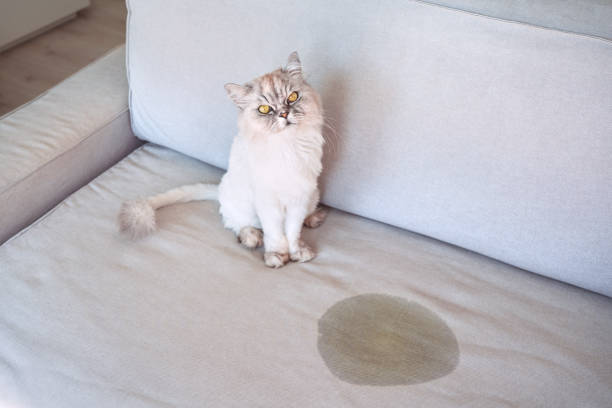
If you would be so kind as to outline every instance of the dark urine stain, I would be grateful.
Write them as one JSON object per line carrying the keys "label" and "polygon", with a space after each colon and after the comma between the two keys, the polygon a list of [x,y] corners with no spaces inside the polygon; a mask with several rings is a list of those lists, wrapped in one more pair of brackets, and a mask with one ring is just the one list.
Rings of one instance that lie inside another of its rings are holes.
{"label": "dark urine stain", "polygon": [[338,378],[352,384],[381,386],[404,385],[423,383],[442,377],[452,372],[459,362],[459,350],[456,337],[444,321],[433,312],[418,304],[401,298],[382,294],[363,294],[343,300],[333,305],[320,319],[318,325],[319,330],[318,347],[319,352],[330,371]]}

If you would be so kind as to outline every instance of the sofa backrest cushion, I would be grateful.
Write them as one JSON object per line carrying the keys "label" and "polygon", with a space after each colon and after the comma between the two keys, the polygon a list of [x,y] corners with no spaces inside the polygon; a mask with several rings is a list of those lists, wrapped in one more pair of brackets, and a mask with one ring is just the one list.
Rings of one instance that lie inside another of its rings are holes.
{"label": "sofa backrest cushion", "polygon": [[612,295],[612,43],[601,39],[493,19],[421,2],[384,0],[375,2],[272,0],[261,2],[184,0],[179,3],[160,0],[129,0],[128,69],[133,129],[138,136],[225,168],[232,139],[236,131],[236,109],[222,87],[227,82],[242,83],[282,65],[291,51],[298,50],[310,82],[320,91],[332,131],[321,181],[326,204],[467,248],[531,271]]}
{"label": "sofa backrest cushion", "polygon": [[545,27],[559,30],[601,37],[612,40],[612,0],[492,0],[425,0],[426,2],[485,15],[492,17]]}

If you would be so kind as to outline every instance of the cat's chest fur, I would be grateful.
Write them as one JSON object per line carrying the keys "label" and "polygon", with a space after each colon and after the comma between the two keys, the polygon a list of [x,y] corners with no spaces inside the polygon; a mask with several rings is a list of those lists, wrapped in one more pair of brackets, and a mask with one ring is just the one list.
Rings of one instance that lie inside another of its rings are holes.
{"label": "cat's chest fur", "polygon": [[257,135],[247,138],[247,147],[246,152],[249,171],[254,182],[260,188],[268,190],[295,191],[310,190],[316,188],[317,179],[322,169],[321,160],[323,139],[317,129],[288,129],[282,132],[265,135]]}

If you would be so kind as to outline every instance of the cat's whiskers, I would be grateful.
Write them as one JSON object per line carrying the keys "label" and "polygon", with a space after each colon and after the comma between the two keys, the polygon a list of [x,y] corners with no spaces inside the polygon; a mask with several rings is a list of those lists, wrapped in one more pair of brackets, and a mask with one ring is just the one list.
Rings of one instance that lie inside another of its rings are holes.
{"label": "cat's whiskers", "polygon": [[337,132],[334,126],[329,122],[333,122],[332,118],[325,116],[324,117],[323,125],[324,131],[321,133],[325,141],[324,149],[329,155],[334,156],[337,152],[338,145],[337,140]]}

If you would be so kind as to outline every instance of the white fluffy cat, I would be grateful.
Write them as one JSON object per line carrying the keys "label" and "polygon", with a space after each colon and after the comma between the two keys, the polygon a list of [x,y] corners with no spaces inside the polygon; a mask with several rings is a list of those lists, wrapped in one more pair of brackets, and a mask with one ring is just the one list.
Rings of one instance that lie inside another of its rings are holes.
{"label": "white fluffy cat", "polygon": [[155,209],[174,203],[218,199],[225,227],[234,231],[242,244],[249,248],[265,245],[264,261],[268,267],[281,267],[289,261],[306,262],[315,257],[314,251],[300,239],[302,225],[317,228],[323,221],[327,212],[317,208],[319,200],[317,181],[322,168],[321,162],[324,139],[321,133],[323,122],[322,109],[319,96],[303,78],[301,62],[295,51],[290,56],[285,67],[262,76],[244,85],[226,84],[225,89],[240,110],[238,120],[239,133],[235,138],[231,149],[228,170],[218,186],[204,183],[180,187],[148,198],[124,203],[119,216],[121,230],[136,238],[146,235],[155,229]]}

